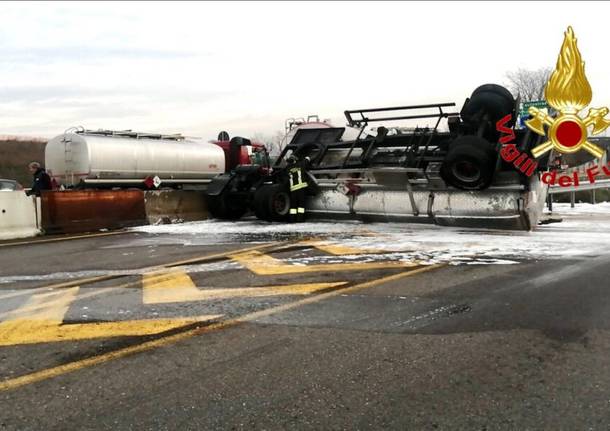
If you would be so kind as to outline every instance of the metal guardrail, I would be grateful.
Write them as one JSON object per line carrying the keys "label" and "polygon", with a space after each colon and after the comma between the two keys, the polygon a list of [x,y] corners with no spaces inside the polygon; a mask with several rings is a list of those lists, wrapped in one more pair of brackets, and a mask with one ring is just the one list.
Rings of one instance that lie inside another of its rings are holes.
{"label": "metal guardrail", "polygon": [[605,189],[610,188],[610,179],[606,180],[597,180],[593,183],[590,183],[588,179],[584,178],[585,179],[578,179],[582,182],[577,186],[573,186],[562,187],[557,185],[549,187],[548,194],[556,194],[572,192],[592,190],[601,189]]}
{"label": "metal guardrail", "polygon": [[547,206],[550,212],[552,211],[553,203],[553,196],[559,194],[570,193],[570,200],[571,208],[575,208],[575,193],[581,191],[592,191],[591,196],[591,203],[596,205],[596,196],[595,191],[601,189],[610,189],[610,179],[606,180],[597,180],[593,183],[590,183],[587,178],[584,178],[578,186],[571,185],[573,186],[562,187],[557,185],[549,187],[547,195]]}

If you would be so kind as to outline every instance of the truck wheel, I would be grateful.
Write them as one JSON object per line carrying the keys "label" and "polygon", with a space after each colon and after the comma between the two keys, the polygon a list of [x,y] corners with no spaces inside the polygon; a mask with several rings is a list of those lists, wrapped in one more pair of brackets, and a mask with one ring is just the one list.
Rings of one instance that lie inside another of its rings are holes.
{"label": "truck wheel", "polygon": [[255,213],[259,219],[270,221],[287,221],[289,218],[291,203],[290,194],[286,187],[281,184],[273,184],[271,185],[264,185],[255,193],[254,202]]}
{"label": "truck wheel", "polygon": [[[501,86],[493,84],[486,84],[475,89],[471,96],[464,105],[460,113],[462,120],[467,123],[470,123],[476,126],[481,120],[486,113],[493,124],[508,114],[513,113],[515,101],[511,93],[505,88]],[[514,122],[514,117],[508,125],[510,127]]]}
{"label": "truck wheel", "polygon": [[270,189],[268,193],[268,205],[267,207],[272,221],[287,221],[289,218],[291,203],[290,194],[286,187],[280,184],[275,184],[270,186]]}
{"label": "truck wheel", "polygon": [[232,197],[227,193],[224,192],[219,195],[212,196],[208,195],[207,198],[208,209],[212,216],[215,218],[226,220],[236,220],[242,217],[246,213],[247,209],[245,206]]}
{"label": "truck wheel", "polygon": [[510,91],[504,87],[500,85],[494,84],[485,84],[476,88],[473,92],[471,97],[473,97],[477,94],[484,92],[490,92],[495,93],[501,96],[510,101],[514,104],[515,102],[514,97]]}
{"label": "truck wheel", "polygon": [[440,173],[444,181],[448,184],[460,189],[469,190],[477,190],[486,188],[491,184],[495,172],[496,162],[498,156],[496,152],[485,139],[474,136],[463,136],[458,138],[452,143],[448,152],[443,162]]}

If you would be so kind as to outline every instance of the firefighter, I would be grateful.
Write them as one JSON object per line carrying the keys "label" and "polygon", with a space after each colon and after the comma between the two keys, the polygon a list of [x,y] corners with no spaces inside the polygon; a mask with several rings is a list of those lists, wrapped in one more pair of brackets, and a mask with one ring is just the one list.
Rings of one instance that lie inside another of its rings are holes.
{"label": "firefighter", "polygon": [[289,222],[301,222],[305,220],[305,211],[306,189],[309,185],[305,179],[305,171],[309,164],[309,158],[307,157],[299,161],[293,154],[287,160],[289,182],[290,198],[291,204]]}

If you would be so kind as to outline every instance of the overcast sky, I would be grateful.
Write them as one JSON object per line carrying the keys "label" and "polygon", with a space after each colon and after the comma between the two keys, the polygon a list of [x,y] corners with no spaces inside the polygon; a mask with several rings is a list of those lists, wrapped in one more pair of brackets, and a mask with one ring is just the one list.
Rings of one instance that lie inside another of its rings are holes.
{"label": "overcast sky", "polygon": [[0,134],[52,137],[72,126],[82,125],[88,128],[130,129],[168,133],[176,132],[213,139],[222,128],[232,135],[272,134],[282,129],[285,118],[318,114],[342,126],[344,109],[455,101],[459,107],[476,86],[487,82],[506,83],[505,72],[521,68],[554,67],[567,25],[573,25],[594,95],[593,105],[610,105],[609,5],[605,3],[564,2],[526,3],[475,2],[471,3],[326,2],[162,3],[31,3],[0,3],[2,22],[0,29]]}

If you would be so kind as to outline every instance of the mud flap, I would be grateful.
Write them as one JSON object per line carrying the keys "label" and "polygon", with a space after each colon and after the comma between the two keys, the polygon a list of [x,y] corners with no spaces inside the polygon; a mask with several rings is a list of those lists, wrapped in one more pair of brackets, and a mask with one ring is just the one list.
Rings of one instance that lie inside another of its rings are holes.
{"label": "mud flap", "polygon": [[219,196],[225,189],[232,180],[234,176],[230,174],[222,174],[211,181],[207,188],[206,193],[209,196]]}

